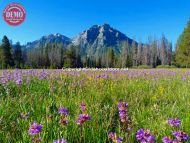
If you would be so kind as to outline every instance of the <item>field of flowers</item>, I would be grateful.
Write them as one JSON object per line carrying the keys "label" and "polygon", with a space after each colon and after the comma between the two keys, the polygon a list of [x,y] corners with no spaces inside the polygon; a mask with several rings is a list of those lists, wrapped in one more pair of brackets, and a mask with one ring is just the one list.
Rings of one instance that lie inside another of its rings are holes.
{"label": "field of flowers", "polygon": [[190,128],[190,70],[180,69],[149,69],[145,70],[125,69],[104,69],[100,70],[94,69],[69,69],[65,70],[4,70],[0,71],[0,143],[27,143],[31,142],[38,143],[119,143],[152,143],[156,142],[161,143],[178,143],[189,142]]}

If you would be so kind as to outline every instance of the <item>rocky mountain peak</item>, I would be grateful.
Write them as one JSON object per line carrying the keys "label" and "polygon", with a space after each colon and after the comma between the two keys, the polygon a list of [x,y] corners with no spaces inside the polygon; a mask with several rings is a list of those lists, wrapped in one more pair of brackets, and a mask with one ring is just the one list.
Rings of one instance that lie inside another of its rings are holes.
{"label": "rocky mountain peak", "polygon": [[113,28],[108,24],[104,23],[106,24],[100,25],[94,25],[88,29],[81,33],[75,38],[73,40],[73,44],[77,45],[81,45],[83,47],[87,45],[94,46],[100,46],[104,47],[109,46],[114,46],[119,43],[123,41],[129,41],[129,43],[133,43],[131,42],[133,41],[124,34],[117,30]]}
{"label": "rocky mountain peak", "polygon": [[54,34],[48,34],[50,35],[43,36],[38,40],[36,40],[32,42],[27,43],[26,47],[27,49],[32,48],[37,48],[41,46],[43,46],[47,44],[52,44],[54,43],[59,44],[63,44],[65,46],[69,45],[71,43],[71,39],[65,36],[58,33]]}

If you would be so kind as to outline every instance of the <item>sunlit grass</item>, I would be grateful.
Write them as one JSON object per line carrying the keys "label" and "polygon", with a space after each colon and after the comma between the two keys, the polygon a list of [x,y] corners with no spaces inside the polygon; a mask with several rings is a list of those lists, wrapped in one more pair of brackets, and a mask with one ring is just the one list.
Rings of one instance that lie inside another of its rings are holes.
{"label": "sunlit grass", "polygon": [[[28,133],[29,126],[34,120],[44,126],[40,135],[42,142],[47,143],[63,137],[70,143],[78,143],[80,139],[80,127],[77,126],[76,121],[77,117],[80,112],[79,106],[82,101],[86,103],[88,112],[92,118],[92,119],[84,124],[83,129],[83,142],[88,143],[100,143],[109,142],[107,136],[110,131],[115,131],[122,137],[126,136],[121,130],[118,115],[117,103],[121,100],[126,101],[129,105],[129,115],[132,121],[132,130],[130,134],[127,138],[127,141],[131,143],[136,142],[135,135],[137,130],[141,128],[150,129],[153,134],[155,135],[157,142],[161,142],[163,136],[171,135],[173,129],[167,124],[167,120],[172,117],[177,117],[182,120],[181,130],[189,133],[190,124],[190,94],[190,81],[187,77],[184,81],[182,75],[187,72],[184,70],[177,70],[176,75],[174,76],[160,76],[152,77],[146,75],[135,78],[128,78],[127,73],[117,73],[111,74],[108,72],[109,77],[97,78],[98,75],[102,75],[102,72],[93,72],[89,71],[85,72],[77,72],[78,76],[74,73],[73,74],[63,72],[59,73],[57,77],[52,72],[47,79],[40,80],[37,78],[31,78],[29,82],[25,79],[21,85],[17,85],[13,82],[0,85],[0,142],[5,143],[26,143],[31,141],[31,137]],[[69,108],[69,121],[68,126],[62,126],[59,122],[60,116],[57,109],[62,106]],[[21,113],[27,113],[30,113],[29,118],[25,119],[21,118]],[[167,72],[175,72],[174,69]]]}

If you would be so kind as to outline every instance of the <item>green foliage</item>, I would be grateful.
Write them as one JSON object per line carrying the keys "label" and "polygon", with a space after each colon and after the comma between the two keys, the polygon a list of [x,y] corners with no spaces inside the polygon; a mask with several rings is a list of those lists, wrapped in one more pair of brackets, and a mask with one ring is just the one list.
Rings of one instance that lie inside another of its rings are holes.
{"label": "green foliage", "polygon": [[14,63],[12,55],[12,50],[11,46],[9,42],[9,40],[5,35],[2,40],[1,50],[2,48],[1,52],[2,56],[2,63],[1,61],[2,68],[6,68],[14,66]]}
{"label": "green foliage", "polygon": [[122,50],[120,58],[121,59],[117,62],[119,62],[118,65],[120,65],[121,69],[122,68],[132,67],[133,65],[132,49],[131,49],[129,44],[128,41],[126,43],[125,41],[122,45]]}
{"label": "green foliage", "polygon": [[[125,76],[118,76],[114,80],[104,79],[96,79],[95,73],[80,73],[79,77],[77,76],[62,74],[58,77],[50,76],[52,78],[45,80],[40,80],[32,78],[28,84],[26,80],[22,85],[17,86],[13,83],[11,83],[6,86],[0,85],[0,142],[5,143],[15,143],[13,142],[26,143],[31,142],[31,138],[28,134],[29,125],[34,121],[43,124],[43,129],[40,135],[42,142],[53,142],[54,139],[63,138],[67,139],[68,143],[75,143],[79,142],[80,136],[80,127],[77,126],[75,121],[80,111],[79,106],[82,101],[86,102],[88,112],[93,118],[83,126],[84,130],[84,142],[91,143],[100,143],[109,142],[107,135],[109,131],[116,131],[120,137],[124,137],[125,134],[120,131],[120,126],[118,114],[117,104],[120,100],[128,102],[129,106],[129,116],[132,120],[133,125],[130,136],[127,137],[127,142],[133,143],[136,142],[135,137],[136,131],[140,128],[147,128],[151,130],[156,137],[157,142],[161,142],[162,137],[171,134],[172,128],[167,125],[167,119],[171,117],[177,117],[182,120],[182,124],[181,128],[189,134],[190,123],[190,111],[188,110],[190,107],[189,94],[190,90],[189,85],[189,78],[185,81],[181,79],[180,73],[181,75],[186,71],[180,70],[176,70],[174,72],[179,73],[174,77],[165,77],[154,80],[147,78],[139,78],[129,79]],[[59,122],[60,116],[57,109],[61,106],[67,107],[69,110],[69,121],[68,126],[61,126]],[[22,118],[20,113],[29,113],[29,119]]]}
{"label": "green foliage", "polygon": [[0,69],[4,68],[2,67],[3,63],[3,51],[1,45],[0,46]]}
{"label": "green foliage", "polygon": [[177,64],[181,66],[182,67],[190,67],[190,21],[189,21],[186,28],[185,28],[183,32],[179,38],[177,44],[176,56],[176,60]]}
{"label": "green foliage", "polygon": [[140,69],[151,69],[151,67],[146,65],[141,65],[136,68]]}
{"label": "green foliage", "polygon": [[79,48],[74,46],[70,46],[69,49],[67,49],[65,57],[64,66],[64,67],[69,68],[77,68],[82,67],[81,57],[80,56],[79,52]]}
{"label": "green foliage", "polygon": [[[120,43],[116,46],[112,45],[109,47],[105,46],[96,49],[96,47],[92,46],[87,47],[87,50],[83,47],[71,45],[65,45],[54,42],[55,43],[41,43],[36,47],[30,48],[26,48],[18,43],[15,45],[10,44],[8,39],[5,35],[3,39],[2,45],[0,45],[0,68],[16,68],[14,67],[20,68],[26,67],[29,68],[44,68],[61,69],[62,67],[67,68],[75,68],[86,67],[95,68],[93,67],[102,68],[120,68],[135,67],[141,65],[146,65],[151,66],[154,68],[158,65],[162,64],[165,65],[169,65],[174,64],[178,66],[180,65],[176,61],[177,58],[174,58],[175,53],[172,54],[172,44],[168,42],[168,40],[163,36],[160,43],[158,39],[150,40],[150,42],[145,44],[138,43],[133,40],[132,42],[124,41]],[[15,47],[13,51],[12,47]],[[14,62],[16,66],[14,66]]]}
{"label": "green foliage", "polygon": [[49,57],[50,45],[48,43],[45,47],[45,58],[44,56],[45,60],[45,66],[46,68],[50,67],[50,61]]}
{"label": "green foliage", "polygon": [[23,60],[22,51],[21,46],[19,42],[17,42],[14,49],[14,60],[16,68],[21,68],[24,61]]}
{"label": "green foliage", "polygon": [[113,48],[108,48],[107,55],[107,67],[111,68],[114,67],[115,60],[115,56]]}
{"label": "green foliage", "polygon": [[176,66],[172,65],[173,66],[167,65],[160,65],[155,68],[176,68]]}

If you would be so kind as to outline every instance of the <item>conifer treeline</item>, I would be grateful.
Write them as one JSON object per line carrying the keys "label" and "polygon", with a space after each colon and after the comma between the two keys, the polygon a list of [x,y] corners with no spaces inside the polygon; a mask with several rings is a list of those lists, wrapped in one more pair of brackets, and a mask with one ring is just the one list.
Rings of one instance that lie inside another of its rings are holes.
{"label": "conifer treeline", "polygon": [[11,68],[63,68],[61,67],[69,68],[91,67],[104,68],[113,67],[120,68],[144,66],[148,66],[154,68],[160,65],[174,65],[178,67],[190,67],[190,20],[183,32],[180,36],[177,42],[175,52],[172,47],[172,43],[168,41],[164,35],[159,39],[153,38],[149,38],[148,43],[144,44],[133,42],[131,45],[127,42],[123,42],[120,46],[120,51],[114,51],[115,47],[107,47],[103,50],[104,52],[97,54],[89,54],[83,55],[84,51],[80,51],[80,47],[78,47],[71,45],[65,47],[61,44],[54,43],[45,45],[40,47],[31,49],[27,49],[20,45],[19,41],[15,45],[11,45],[9,39],[5,36],[4,36],[0,45],[0,69]]}
{"label": "conifer treeline", "polygon": [[135,67],[143,65],[146,65],[154,68],[159,65],[170,65],[175,64],[174,56],[175,54],[172,50],[172,44],[166,39],[164,35],[159,40],[154,38],[149,38],[149,42],[147,44],[143,44],[134,42],[131,45],[127,42],[123,42],[120,47],[121,51],[118,53],[115,52],[113,47],[107,47],[105,52],[98,55],[81,55],[80,48],[76,46],[70,45],[66,47],[61,44],[54,43],[41,46],[37,48],[30,49],[26,49],[17,42],[15,46],[11,45],[7,36],[3,36],[2,43],[0,46],[0,68],[57,68],[68,67],[72,68],[89,67],[106,68],[110,67],[114,68],[114,67],[118,68]]}

